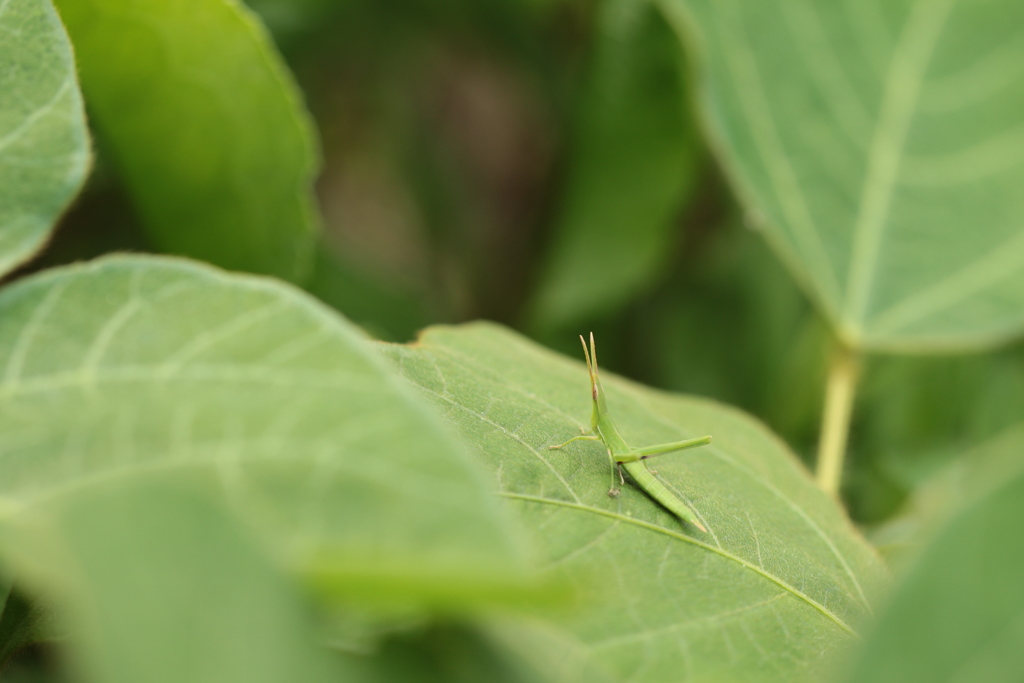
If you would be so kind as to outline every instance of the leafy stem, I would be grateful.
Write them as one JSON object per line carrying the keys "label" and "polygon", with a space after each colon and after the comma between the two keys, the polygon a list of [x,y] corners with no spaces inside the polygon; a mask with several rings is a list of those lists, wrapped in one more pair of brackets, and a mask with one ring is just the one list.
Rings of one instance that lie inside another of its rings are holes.
{"label": "leafy stem", "polygon": [[860,371],[860,354],[844,344],[838,343],[829,364],[825,395],[822,428],[818,454],[816,478],[820,487],[834,496],[839,490],[854,398]]}

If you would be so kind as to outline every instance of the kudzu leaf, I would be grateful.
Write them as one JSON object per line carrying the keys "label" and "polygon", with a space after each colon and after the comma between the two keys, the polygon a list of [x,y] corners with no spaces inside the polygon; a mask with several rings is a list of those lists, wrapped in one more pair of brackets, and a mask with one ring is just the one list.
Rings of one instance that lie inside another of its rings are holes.
{"label": "kudzu leaf", "polygon": [[566,360],[494,325],[474,324],[458,328],[432,327],[413,346],[385,346],[387,354],[473,445],[497,478],[499,494],[531,533],[548,576],[576,588],[575,608],[533,608],[524,622],[498,628],[528,656],[559,673],[559,680],[678,680],[817,681],[831,665],[831,656],[852,641],[885,572],[878,557],[856,532],[836,502],[817,488],[791,452],[761,425],[744,414],[714,402],[658,392],[603,373],[610,411],[630,445],[642,446],[712,434],[712,445],[650,460],[662,480],[693,509],[710,531],[706,535],[686,526],[629,484],[615,500],[607,495],[612,471],[601,443],[578,442],[559,451],[548,449],[589,427],[590,397],[587,373],[581,362]]}
{"label": "kudzu leaf", "polygon": [[229,268],[270,274],[301,281],[309,270],[318,219],[310,188],[318,163],[314,131],[295,84],[257,18],[235,0],[57,0],[57,6],[71,36],[93,125],[103,146],[114,160],[155,244],[167,251],[198,257]]}
{"label": "kudzu leaf", "polygon": [[89,164],[90,152],[84,112],[68,38],[51,4],[45,0],[9,0],[0,6],[0,117],[0,275],[5,274],[37,252],[46,241],[57,218],[82,185]]}
{"label": "kudzu leaf", "polygon": [[51,271],[17,283],[0,292],[0,498],[4,510],[33,510],[40,502],[95,481],[118,477],[128,486],[134,476],[155,470],[212,470],[235,511],[263,534],[285,564],[330,593],[374,603],[384,600],[401,604],[452,605],[510,595],[524,582],[517,548],[490,492],[491,486],[455,439],[350,323],[303,293],[275,281],[234,275],[184,260],[148,257],[116,257]]}
{"label": "kudzu leaf", "polygon": [[1024,103],[1024,43],[1021,39],[1024,5],[1012,0],[979,3],[903,0],[829,1],[825,0],[661,0],[701,68],[699,99],[715,148],[745,206],[788,267],[817,302],[839,335],[856,348],[914,351],[989,346],[1019,334],[1024,328],[1024,135],[1019,114]]}

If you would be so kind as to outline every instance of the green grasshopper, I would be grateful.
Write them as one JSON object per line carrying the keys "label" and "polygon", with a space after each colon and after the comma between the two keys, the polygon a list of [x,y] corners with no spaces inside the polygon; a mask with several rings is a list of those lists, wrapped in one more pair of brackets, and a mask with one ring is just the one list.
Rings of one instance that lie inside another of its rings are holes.
{"label": "green grasshopper", "polygon": [[609,413],[604,392],[599,379],[595,342],[591,332],[589,350],[582,334],[580,338],[583,346],[590,378],[592,399],[591,432],[583,432],[562,444],[548,447],[552,449],[559,449],[577,440],[601,440],[604,445],[613,466],[611,487],[608,494],[616,498],[621,491],[614,485],[615,471],[619,474],[620,483],[624,485],[623,467],[628,472],[635,483],[651,497],[685,522],[689,523],[706,533],[707,529],[699,522],[694,512],[669,490],[643,462],[649,458],[710,443],[712,436],[708,436],[634,449],[629,446],[617,429]]}

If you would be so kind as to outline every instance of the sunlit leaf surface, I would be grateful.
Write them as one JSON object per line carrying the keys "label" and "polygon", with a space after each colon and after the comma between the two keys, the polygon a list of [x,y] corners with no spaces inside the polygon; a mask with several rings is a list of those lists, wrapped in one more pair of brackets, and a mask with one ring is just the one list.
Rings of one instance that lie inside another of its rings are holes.
{"label": "sunlit leaf surface", "polygon": [[706,534],[685,526],[628,484],[617,499],[608,497],[611,469],[601,444],[581,441],[559,452],[547,449],[589,427],[588,378],[583,364],[557,356],[495,326],[478,324],[457,328],[431,328],[412,347],[387,346],[388,354],[476,447],[498,480],[498,492],[532,533],[548,575],[577,589],[574,609],[534,610],[535,621],[508,638],[530,643],[520,649],[558,673],[557,680],[593,680],[595,669],[613,680],[654,681],[704,680],[817,681],[829,664],[829,656],[853,638],[883,571],[876,555],[855,532],[837,505],[813,484],[791,453],[761,425],[743,414],[713,402],[660,393],[603,374],[611,411],[626,439],[637,446],[712,434],[713,445],[659,458],[654,466],[664,482],[692,507],[710,531]]}

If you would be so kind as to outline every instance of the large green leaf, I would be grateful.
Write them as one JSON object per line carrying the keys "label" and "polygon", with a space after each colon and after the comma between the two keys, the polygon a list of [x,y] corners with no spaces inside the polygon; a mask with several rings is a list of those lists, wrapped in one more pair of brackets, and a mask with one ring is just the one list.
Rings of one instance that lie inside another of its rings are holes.
{"label": "large green leaf", "polygon": [[1024,104],[1024,43],[1021,38],[1024,5],[1013,0],[956,4],[951,0],[867,0],[847,3],[828,0],[661,0],[698,54],[702,72],[700,98],[714,144],[747,208],[764,227],[766,236],[849,344],[872,349],[918,350],[991,345],[1024,329],[1024,141],[1020,112]]}
{"label": "large green leaf", "polygon": [[580,442],[559,452],[547,449],[588,427],[590,410],[587,374],[581,362],[569,362],[493,325],[478,324],[460,328],[430,328],[415,345],[385,347],[406,375],[444,411],[496,474],[499,492],[532,533],[550,577],[577,587],[576,609],[533,610],[534,623],[522,629],[523,652],[561,670],[562,680],[593,680],[598,670],[614,680],[655,681],[682,680],[817,681],[833,650],[850,641],[884,572],[878,558],[857,534],[834,501],[816,488],[792,454],[758,422],[717,403],[658,392],[605,375],[610,407],[628,442],[639,446],[711,433],[713,445],[659,459],[656,467],[664,481],[695,510],[710,531],[706,535],[685,527],[630,485],[615,500],[608,497],[610,466],[601,444]]}
{"label": "large green leaf", "polygon": [[0,275],[5,274],[35,253],[45,242],[55,221],[82,183],[89,165],[90,153],[84,114],[69,42],[52,6],[47,0],[8,0],[0,4],[0,116]]}
{"label": "large green leaf", "polygon": [[[1018,465],[1016,474],[970,505],[944,529],[909,572],[865,646],[850,681],[854,683],[912,683],[932,681],[1007,683],[1024,679],[1024,584],[1021,580],[1021,568],[1024,564],[1024,536],[1019,532],[1024,521],[1024,478]],[[1006,456],[1020,460],[1020,438]]]}
{"label": "large green leaf", "polygon": [[0,294],[0,497],[7,508],[32,510],[38,503],[90,482],[131,477],[152,470],[200,469],[214,471],[236,511],[260,530],[294,570],[307,573],[322,587],[346,597],[446,604],[499,594],[521,580],[516,550],[482,474],[432,414],[347,321],[300,292],[270,280],[232,275],[190,262],[159,258],[119,257],[53,271],[15,284]]}
{"label": "large green leaf", "polygon": [[588,86],[577,114],[575,146],[564,199],[550,255],[543,272],[533,311],[534,323],[542,328],[559,327],[610,310],[658,276],[671,252],[673,219],[692,183],[698,154],[694,129],[687,114],[681,79],[681,48],[656,6],[648,0],[607,0],[599,6],[595,46]]}
{"label": "large green leaf", "polygon": [[[33,524],[30,538],[16,547],[23,566],[43,565],[44,585],[60,598],[76,667],[84,672],[84,680],[106,683],[167,683],[185,681],[205,683],[304,681],[309,683],[339,681],[326,650],[317,644],[315,622],[297,587],[274,567],[251,536],[215,503],[218,488],[186,472],[158,471],[112,479],[65,493],[46,505],[46,524]],[[10,519],[3,545],[11,547]]]}
{"label": "large green leaf", "polygon": [[295,86],[257,19],[235,0],[58,0],[57,4],[72,39],[89,108],[101,142],[115,160],[155,243],[167,251],[199,257],[226,267],[301,279],[309,267],[317,221],[310,185],[318,162],[311,126]]}

